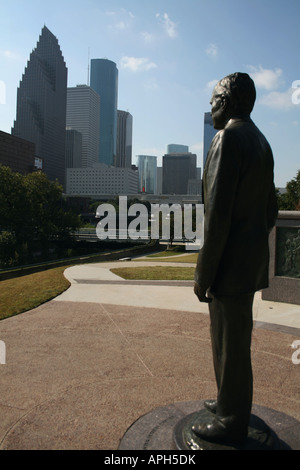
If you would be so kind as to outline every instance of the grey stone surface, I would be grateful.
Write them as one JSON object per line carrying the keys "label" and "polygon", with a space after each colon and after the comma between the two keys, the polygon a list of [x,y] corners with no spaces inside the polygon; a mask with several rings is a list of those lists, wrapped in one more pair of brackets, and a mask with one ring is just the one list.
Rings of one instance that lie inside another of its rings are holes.
{"label": "grey stone surface", "polygon": [[[249,437],[245,442],[239,445],[230,445],[210,443],[206,441],[194,440],[201,445],[200,449],[187,446],[183,434],[184,428],[193,417],[194,413],[201,411],[209,415],[203,408],[203,401],[191,401],[189,402],[176,403],[161,407],[153,410],[141,417],[131,425],[122,438],[119,446],[119,450],[220,450],[300,450],[300,422],[290,416],[268,408],[257,405],[253,405],[249,430]],[[257,430],[256,435],[253,431],[252,428]]]}

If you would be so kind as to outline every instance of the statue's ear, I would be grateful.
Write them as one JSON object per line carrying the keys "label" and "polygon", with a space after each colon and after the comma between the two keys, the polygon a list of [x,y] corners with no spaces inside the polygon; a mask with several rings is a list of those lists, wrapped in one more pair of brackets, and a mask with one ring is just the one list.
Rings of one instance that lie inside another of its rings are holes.
{"label": "statue's ear", "polygon": [[227,96],[226,95],[222,95],[221,98],[221,106],[223,110],[224,108],[224,110],[228,107],[229,103],[229,100]]}

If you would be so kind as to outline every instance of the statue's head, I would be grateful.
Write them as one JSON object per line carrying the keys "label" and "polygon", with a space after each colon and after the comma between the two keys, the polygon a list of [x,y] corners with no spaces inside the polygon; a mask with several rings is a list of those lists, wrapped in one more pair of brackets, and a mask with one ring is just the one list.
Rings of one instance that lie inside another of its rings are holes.
{"label": "statue's head", "polygon": [[256,97],[256,92],[254,83],[248,74],[239,72],[229,75],[220,80],[215,87],[213,93],[210,103],[212,107],[211,111],[214,127],[217,129],[223,129],[228,121],[233,117],[249,117],[253,109]]}

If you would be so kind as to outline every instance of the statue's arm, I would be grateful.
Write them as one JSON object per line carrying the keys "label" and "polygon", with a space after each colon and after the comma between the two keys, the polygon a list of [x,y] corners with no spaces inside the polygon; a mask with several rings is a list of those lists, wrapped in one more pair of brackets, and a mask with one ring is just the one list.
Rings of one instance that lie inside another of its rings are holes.
{"label": "statue's arm", "polygon": [[223,136],[220,140],[219,145],[215,147],[214,152],[211,156],[204,183],[205,208],[204,231],[204,242],[203,246],[199,252],[195,273],[195,282],[194,291],[198,298],[202,302],[209,302],[206,293],[213,283],[217,273],[219,265],[228,236],[231,225],[232,208],[234,204],[237,185],[239,180],[239,171],[240,165],[237,150],[232,139],[228,139]]}

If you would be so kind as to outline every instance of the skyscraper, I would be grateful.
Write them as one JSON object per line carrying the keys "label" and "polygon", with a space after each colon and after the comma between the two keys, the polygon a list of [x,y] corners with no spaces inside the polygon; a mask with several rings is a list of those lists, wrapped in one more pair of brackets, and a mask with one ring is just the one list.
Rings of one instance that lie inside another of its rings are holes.
{"label": "skyscraper", "polygon": [[195,180],[197,176],[196,163],[197,158],[196,154],[188,153],[175,153],[173,154],[167,154],[163,156],[163,194],[188,194],[188,186],[189,180]]}
{"label": "skyscraper", "polygon": [[34,143],[36,147],[36,156],[43,158],[43,170],[50,180],[58,179],[61,184],[65,185],[65,139],[66,117],[67,70],[57,39],[45,25],[35,48],[31,53],[17,92],[17,107],[16,118],[12,130],[12,134]]}
{"label": "skyscraper", "polygon": [[67,112],[66,123],[67,127],[76,130],[82,134],[82,150],[81,167],[91,167],[93,164],[98,162],[99,146],[100,113],[100,97],[92,88],[86,85],[77,85],[77,87],[72,87],[67,89]]}
{"label": "skyscraper", "polygon": [[82,134],[76,130],[71,128],[67,127],[66,132],[66,144],[65,149],[66,169],[71,168],[80,168],[82,164]]}
{"label": "skyscraper", "polygon": [[139,191],[150,194],[157,194],[157,156],[139,155],[137,157],[137,162],[139,177]]}
{"label": "skyscraper", "polygon": [[133,121],[132,116],[129,112],[125,111],[117,110],[117,139],[115,167],[131,168],[132,158],[132,137]]}
{"label": "skyscraper", "polygon": [[99,155],[99,162],[109,165],[113,165],[115,160],[116,152],[117,122],[118,81],[118,70],[115,63],[107,59],[91,59],[91,68],[90,85],[100,96],[101,103],[100,116],[100,132]]}
{"label": "skyscraper", "polygon": [[167,147],[167,154],[176,153],[188,153],[189,151],[189,147],[185,145],[177,144],[169,144]]}

